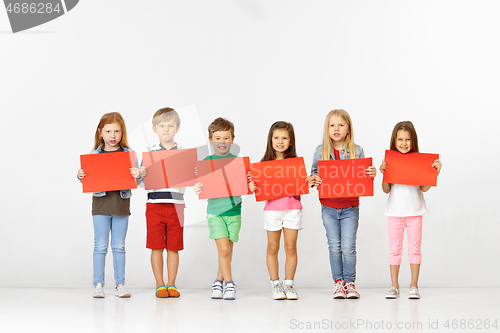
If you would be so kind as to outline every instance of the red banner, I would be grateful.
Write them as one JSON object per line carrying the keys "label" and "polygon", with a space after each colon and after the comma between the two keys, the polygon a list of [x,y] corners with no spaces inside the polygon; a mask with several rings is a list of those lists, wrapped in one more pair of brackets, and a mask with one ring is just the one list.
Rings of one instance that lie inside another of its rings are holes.
{"label": "red banner", "polygon": [[437,186],[437,168],[431,167],[435,160],[440,158],[438,154],[414,153],[408,153],[404,154],[397,151],[386,150],[385,155],[385,161],[388,168],[384,173],[383,182],[394,184],[400,184],[426,186]]}
{"label": "red banner", "polygon": [[366,169],[372,165],[372,158],[365,158],[361,159],[327,160],[322,160],[318,161],[318,176],[323,180],[318,189],[320,198],[341,198],[350,197],[373,196],[373,178],[366,173]]}
{"label": "red banner", "polygon": [[236,158],[228,158],[199,161],[196,163],[196,167],[198,178],[197,183],[203,183],[203,187],[199,197],[201,199],[207,199],[225,197],[246,195],[251,193],[248,187],[248,181],[247,174],[250,169],[250,162],[248,157],[238,157]]}
{"label": "red banner", "polygon": [[309,188],[306,181],[307,173],[304,162],[304,160],[301,156],[300,158],[292,158],[254,163],[251,164],[251,176],[257,187],[255,193],[256,201],[261,201],[274,199],[305,194],[309,194]]}
{"label": "red banner", "polygon": [[146,152],[142,152],[143,160],[143,165],[147,170],[147,174],[144,180],[146,190],[192,186],[197,182],[195,170],[197,159],[197,149],[175,149],[173,150],[165,150]]}
{"label": "red banner", "polygon": [[86,176],[82,179],[83,193],[133,189],[137,188],[136,180],[130,173],[130,168],[135,167],[135,154],[132,150],[127,152],[105,153],[80,155],[81,165],[81,169],[85,170]]}

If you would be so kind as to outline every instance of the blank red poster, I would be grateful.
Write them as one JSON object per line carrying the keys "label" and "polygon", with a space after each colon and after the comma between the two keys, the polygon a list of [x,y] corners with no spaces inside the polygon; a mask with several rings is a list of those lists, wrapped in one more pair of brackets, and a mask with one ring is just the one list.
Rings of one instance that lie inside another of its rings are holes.
{"label": "blank red poster", "polygon": [[195,170],[197,159],[197,153],[196,149],[176,149],[172,150],[166,150],[146,152],[142,152],[143,160],[143,165],[147,170],[147,174],[144,180],[146,190],[181,187],[192,186],[196,183],[196,177]]}
{"label": "blank red poster", "polygon": [[320,198],[343,198],[350,197],[373,196],[373,178],[366,174],[366,169],[372,165],[372,158],[365,158],[361,159],[327,160],[318,161],[318,176],[322,179],[322,183],[318,188]]}
{"label": "blank red poster", "polygon": [[257,187],[255,193],[256,201],[261,201],[299,195],[310,193],[308,185],[305,181],[307,177],[307,173],[303,157],[298,158],[292,158],[254,163],[251,164],[251,176]]}
{"label": "blank red poster", "polygon": [[86,176],[82,179],[83,193],[133,189],[137,188],[136,181],[134,177],[130,174],[130,168],[135,167],[135,154],[132,150],[127,152],[105,153],[80,155],[81,165],[81,169],[85,170]]}
{"label": "blank red poster", "polygon": [[229,158],[209,160],[197,161],[196,166],[198,177],[198,182],[203,184],[202,191],[199,196],[200,199],[208,199],[233,196],[238,196],[251,194],[248,187],[248,181],[247,174],[250,169],[250,162],[248,157],[239,157],[235,158]]}
{"label": "blank red poster", "polygon": [[397,151],[386,150],[385,155],[385,160],[388,168],[384,173],[383,182],[394,184],[400,184],[426,186],[437,186],[437,169],[431,166],[435,160],[440,158],[438,154],[414,153],[408,153],[404,154]]}

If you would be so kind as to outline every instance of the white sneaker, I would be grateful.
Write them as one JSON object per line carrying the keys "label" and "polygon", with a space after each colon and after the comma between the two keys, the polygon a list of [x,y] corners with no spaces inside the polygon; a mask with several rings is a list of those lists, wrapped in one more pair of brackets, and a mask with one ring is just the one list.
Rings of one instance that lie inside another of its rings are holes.
{"label": "white sneaker", "polygon": [[392,286],[389,290],[386,295],[386,299],[395,299],[399,298],[399,294],[400,295],[399,291],[396,287]]}
{"label": "white sneaker", "polygon": [[281,281],[277,280],[273,281],[271,281],[272,287],[272,298],[275,300],[283,300],[287,298],[287,297],[284,291]]}
{"label": "white sneaker", "polygon": [[283,284],[284,294],[286,295],[286,299],[291,300],[296,300],[298,299],[298,295],[295,289],[294,288],[293,280],[285,280]]}
{"label": "white sneaker", "polygon": [[120,286],[116,286],[115,292],[115,296],[121,298],[129,298],[131,297],[131,293],[123,286],[125,285],[118,285]]}
{"label": "white sneaker", "polygon": [[344,281],[340,280],[337,280],[335,283],[333,297],[335,299],[345,299],[346,297],[346,295],[344,287]]}
{"label": "white sneaker", "polygon": [[216,280],[212,285],[212,294],[211,298],[214,299],[222,299],[223,297],[223,285],[221,281]]}
{"label": "white sneaker", "polygon": [[93,295],[93,298],[105,298],[104,288],[103,287],[101,283],[98,283],[95,288],[95,291]]}
{"label": "white sneaker", "polygon": [[420,295],[419,290],[415,287],[411,287],[409,293],[409,299],[420,299]]}
{"label": "white sneaker", "polygon": [[346,283],[344,289],[345,287],[346,298],[351,299],[359,299],[360,297],[360,296],[355,287],[355,283],[353,282],[348,282],[350,283]]}
{"label": "white sneaker", "polygon": [[231,281],[226,283],[225,284],[223,292],[223,300],[235,300],[236,292],[236,288],[235,284]]}

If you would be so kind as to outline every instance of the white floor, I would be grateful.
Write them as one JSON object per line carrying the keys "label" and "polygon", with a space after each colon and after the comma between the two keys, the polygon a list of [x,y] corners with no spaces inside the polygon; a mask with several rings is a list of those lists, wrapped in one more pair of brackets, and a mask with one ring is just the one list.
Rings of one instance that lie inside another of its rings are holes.
{"label": "white floor", "polygon": [[330,289],[299,289],[300,300],[296,301],[273,301],[269,295],[269,290],[259,289],[238,289],[237,301],[210,300],[210,290],[194,289],[182,290],[180,299],[159,299],[154,297],[154,290],[131,289],[132,295],[131,299],[119,299],[113,296],[113,289],[106,290],[106,299],[95,299],[91,297],[93,289],[19,288],[0,288],[0,332],[201,332],[304,332],[323,331],[352,332],[356,331],[397,332],[463,332],[478,331],[485,332],[500,331],[500,288],[461,289],[455,288],[421,288],[422,299],[409,301],[406,289],[399,300],[385,300],[385,289],[360,289],[361,300],[333,300]]}

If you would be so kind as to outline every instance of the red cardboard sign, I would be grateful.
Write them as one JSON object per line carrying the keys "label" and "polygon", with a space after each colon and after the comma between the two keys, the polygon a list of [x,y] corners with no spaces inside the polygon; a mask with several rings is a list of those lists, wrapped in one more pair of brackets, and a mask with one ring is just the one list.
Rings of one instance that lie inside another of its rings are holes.
{"label": "red cardboard sign", "polygon": [[439,154],[413,153],[408,153],[404,154],[397,151],[386,150],[385,155],[385,161],[388,168],[384,173],[383,182],[394,184],[400,184],[426,186],[437,186],[437,177],[438,173],[436,168],[432,167],[432,165],[436,159],[439,159]]}
{"label": "red cardboard sign", "polygon": [[303,157],[298,158],[292,158],[254,163],[251,164],[251,176],[257,187],[255,193],[256,201],[261,201],[299,195],[305,194],[309,194],[309,188],[306,181],[307,175]]}
{"label": "red cardboard sign", "polygon": [[202,191],[199,196],[200,199],[208,199],[224,197],[247,195],[251,193],[248,187],[248,181],[247,174],[250,169],[250,162],[248,157],[238,157],[234,158],[228,158],[198,161],[196,164],[198,178],[197,183],[203,183]]}
{"label": "red cardboard sign", "polygon": [[143,160],[143,165],[147,170],[147,175],[144,177],[145,189],[148,190],[192,186],[196,183],[196,177],[195,170],[197,159],[197,153],[196,149],[176,149],[172,150],[165,150],[146,152],[142,152]]}
{"label": "red cardboard sign", "polygon": [[135,167],[135,154],[132,150],[127,152],[105,153],[80,155],[81,165],[81,169],[85,170],[86,176],[82,179],[83,193],[120,190],[133,189],[137,188],[136,181],[134,177],[130,174],[130,168]]}
{"label": "red cardboard sign", "polygon": [[318,176],[323,180],[318,189],[320,198],[343,198],[350,197],[373,196],[373,178],[366,174],[366,169],[372,165],[372,158],[365,158],[361,159],[327,160],[322,160],[318,161]]}

